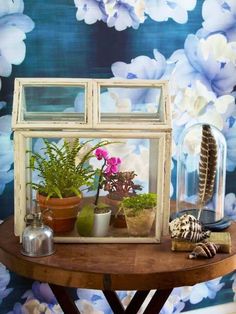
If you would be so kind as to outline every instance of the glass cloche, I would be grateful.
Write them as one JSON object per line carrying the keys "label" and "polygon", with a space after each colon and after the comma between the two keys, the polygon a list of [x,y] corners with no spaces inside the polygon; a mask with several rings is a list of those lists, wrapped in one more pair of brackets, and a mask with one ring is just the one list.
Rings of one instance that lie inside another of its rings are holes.
{"label": "glass cloche", "polygon": [[177,215],[178,217],[185,213],[194,215],[197,218],[206,226],[211,227],[223,226],[225,222],[224,215],[225,178],[226,168],[226,142],[222,133],[214,126],[207,124],[196,124],[185,130],[180,138],[178,149],[179,149],[177,161]]}

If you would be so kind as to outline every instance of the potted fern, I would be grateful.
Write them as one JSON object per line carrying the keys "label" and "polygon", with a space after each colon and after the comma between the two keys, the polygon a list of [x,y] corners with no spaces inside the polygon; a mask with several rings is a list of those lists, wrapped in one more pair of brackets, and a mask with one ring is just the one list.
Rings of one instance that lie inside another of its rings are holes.
{"label": "potted fern", "polygon": [[124,212],[128,230],[129,234],[133,236],[147,236],[150,234],[151,230],[155,217],[156,213],[157,199],[157,195],[154,193],[145,193],[143,194],[138,194],[132,197],[128,197],[123,199],[121,203],[121,208]]}
{"label": "potted fern", "polygon": [[29,167],[38,174],[39,182],[30,182],[33,189],[37,191],[36,198],[43,213],[43,218],[45,223],[52,227],[55,232],[67,232],[73,229],[78,211],[78,207],[82,197],[82,188],[89,188],[93,183],[94,171],[88,161],[94,156],[93,151],[96,149],[109,143],[108,141],[102,141],[92,146],[90,140],[82,142],[77,138],[70,141],[65,139],[60,147],[54,142],[43,139],[44,146],[41,153],[29,151],[30,155],[30,163]]}

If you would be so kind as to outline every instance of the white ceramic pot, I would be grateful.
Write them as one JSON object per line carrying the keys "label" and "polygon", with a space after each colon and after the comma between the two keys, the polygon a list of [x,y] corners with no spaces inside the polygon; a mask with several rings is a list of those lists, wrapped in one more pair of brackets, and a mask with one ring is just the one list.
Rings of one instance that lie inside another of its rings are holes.
{"label": "white ceramic pot", "polygon": [[94,215],[94,219],[93,230],[92,235],[96,237],[102,237],[107,236],[109,229],[111,214],[111,210],[108,211],[110,212],[102,213],[95,213]]}

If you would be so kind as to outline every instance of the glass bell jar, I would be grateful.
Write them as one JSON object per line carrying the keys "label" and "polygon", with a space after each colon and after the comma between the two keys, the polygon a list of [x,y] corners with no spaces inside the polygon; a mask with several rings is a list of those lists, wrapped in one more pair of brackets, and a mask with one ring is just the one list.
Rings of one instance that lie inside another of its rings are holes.
{"label": "glass bell jar", "polygon": [[204,225],[209,227],[220,226],[225,223],[224,214],[225,181],[226,167],[226,142],[224,137],[220,131],[214,126],[207,124],[197,124],[190,127],[183,132],[178,145],[177,172],[177,211],[176,215],[179,217],[186,213],[193,215],[201,221]]}

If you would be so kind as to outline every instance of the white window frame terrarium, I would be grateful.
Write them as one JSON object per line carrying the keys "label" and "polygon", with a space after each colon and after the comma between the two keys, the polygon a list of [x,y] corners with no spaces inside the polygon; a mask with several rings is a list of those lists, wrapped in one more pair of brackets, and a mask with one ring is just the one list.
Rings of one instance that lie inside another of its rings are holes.
{"label": "white window frame terrarium", "polygon": [[[54,237],[55,242],[72,243],[110,243],[114,242],[127,243],[148,243],[153,242],[158,244],[161,240],[161,236],[168,233],[168,227],[170,208],[169,194],[170,184],[171,152],[171,125],[170,106],[168,92],[168,81],[148,80],[76,79],[40,78],[16,78],[15,85],[13,111],[14,149],[14,202],[15,206],[14,215],[14,225],[15,235],[21,237],[26,224],[24,218],[30,209],[32,190],[31,186],[26,184],[31,179],[31,171],[28,167],[29,163],[29,155],[25,152],[31,149],[31,143],[33,138],[82,138],[95,139],[99,138],[120,139],[149,139],[151,144],[152,139],[158,140],[158,153],[155,146],[150,146],[149,155],[149,159],[155,158],[157,161],[153,167],[149,167],[149,172],[155,172],[157,177],[156,191],[153,191],[152,182],[149,182],[150,189],[158,195],[158,205],[156,210],[155,229],[155,235],[147,237],[114,237],[110,236],[104,237],[80,237],[82,236],[70,237],[58,236]],[[28,86],[59,86],[74,86],[83,87],[85,91],[85,102],[84,121],[74,119],[67,121],[60,121],[60,114],[53,121],[43,120],[24,120],[24,112],[25,108],[24,99],[24,88]],[[135,113],[132,119],[132,123],[126,120],[122,121],[122,116],[110,122],[108,118],[103,122],[100,104],[100,91],[102,87],[136,87],[153,88],[157,87],[161,89],[160,102],[160,119],[150,119],[149,117],[141,119],[135,119]]]}

